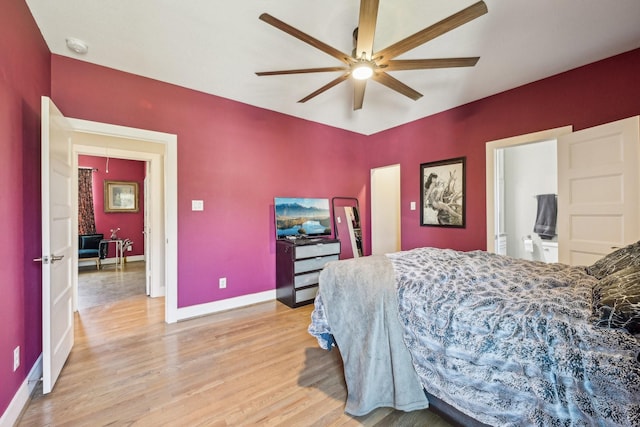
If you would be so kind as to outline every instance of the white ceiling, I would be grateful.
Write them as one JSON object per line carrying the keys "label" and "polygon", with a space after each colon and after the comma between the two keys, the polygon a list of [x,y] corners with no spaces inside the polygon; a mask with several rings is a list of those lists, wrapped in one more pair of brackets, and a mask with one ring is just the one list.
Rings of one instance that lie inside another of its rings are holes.
{"label": "white ceiling", "polygon": [[[358,22],[359,2],[355,0],[179,0],[63,0],[26,0],[50,50],[54,53],[163,81],[297,117],[368,135],[620,53],[640,47],[640,0],[485,0],[489,13],[397,58],[399,59],[481,56],[476,67],[398,72],[389,73],[425,96],[416,102],[372,81],[368,83],[362,110],[353,111],[351,81],[346,81],[303,104],[296,102],[341,74],[325,73],[257,77],[254,72],[341,65],[336,59],[259,20],[257,16],[265,12],[344,52],[352,51],[352,33]],[[474,4],[477,0],[380,0],[374,52]],[[90,48],[86,55],[79,55],[66,48],[67,37],[82,39]]]}

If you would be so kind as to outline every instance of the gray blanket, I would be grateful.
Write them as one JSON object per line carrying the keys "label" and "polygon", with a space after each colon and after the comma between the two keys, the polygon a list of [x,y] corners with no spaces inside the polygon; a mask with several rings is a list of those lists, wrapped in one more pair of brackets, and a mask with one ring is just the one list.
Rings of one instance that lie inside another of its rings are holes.
{"label": "gray blanket", "polygon": [[330,263],[321,274],[320,289],[309,329],[324,349],[330,347],[332,333],[343,356],[348,393],[346,412],[360,416],[378,407],[387,406],[407,411],[427,407],[421,387],[464,413],[490,425],[509,426],[547,425],[552,426],[640,426],[640,339],[623,330],[599,328],[592,325],[591,288],[597,279],[587,275],[583,268],[519,260],[478,251],[467,253],[429,248],[422,248],[411,251]]}
{"label": "gray blanket", "polygon": [[326,349],[330,348],[331,343],[328,339],[328,334],[332,334],[339,348],[344,364],[344,371],[348,392],[345,412],[355,416],[364,415],[379,407],[391,407],[406,411],[427,408],[428,403],[417,375],[411,363],[411,357],[403,342],[401,326],[398,319],[398,304],[394,284],[394,272],[390,262],[384,255],[329,263],[321,273],[319,294],[316,299],[309,332],[318,338],[320,346]]}
{"label": "gray blanket", "polygon": [[595,327],[592,318],[592,287],[598,280],[587,274],[584,268],[528,261],[477,251],[466,253],[428,247],[389,255],[396,272],[400,316],[403,320],[404,339],[425,389],[451,405],[485,423],[502,426],[610,426],[640,426],[640,341],[626,331]]}

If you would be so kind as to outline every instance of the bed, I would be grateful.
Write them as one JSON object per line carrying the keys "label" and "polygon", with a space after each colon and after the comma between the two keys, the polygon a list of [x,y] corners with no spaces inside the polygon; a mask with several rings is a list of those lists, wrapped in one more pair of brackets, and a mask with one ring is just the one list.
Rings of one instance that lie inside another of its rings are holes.
{"label": "bed", "polygon": [[421,248],[391,254],[331,262],[322,271],[309,331],[324,349],[338,348],[343,360],[347,391],[346,412],[355,416],[364,415],[381,406],[410,411],[442,404],[459,423],[508,426],[531,425],[605,425],[640,426],[640,246],[639,242],[610,254],[591,266],[581,267],[521,260],[480,251],[462,252],[447,249]]}

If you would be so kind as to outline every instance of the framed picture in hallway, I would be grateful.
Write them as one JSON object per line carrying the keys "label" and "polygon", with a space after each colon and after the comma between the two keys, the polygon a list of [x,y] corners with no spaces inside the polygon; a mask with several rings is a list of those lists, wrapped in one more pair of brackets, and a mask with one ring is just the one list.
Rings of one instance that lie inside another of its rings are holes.
{"label": "framed picture in hallway", "polygon": [[138,197],[139,199],[138,182],[120,181],[110,181],[104,180],[104,212],[138,212],[139,208]]}
{"label": "framed picture in hallway", "polygon": [[420,182],[421,188],[421,226],[432,226],[465,228],[465,157],[451,159],[421,164]]}

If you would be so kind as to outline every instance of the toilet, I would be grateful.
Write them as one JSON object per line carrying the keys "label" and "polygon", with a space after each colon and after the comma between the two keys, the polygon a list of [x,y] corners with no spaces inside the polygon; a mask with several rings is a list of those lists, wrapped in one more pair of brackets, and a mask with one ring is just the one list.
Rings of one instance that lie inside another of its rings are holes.
{"label": "toilet", "polygon": [[541,243],[543,254],[544,261],[548,263],[558,263],[558,241],[544,241],[544,239]]}

